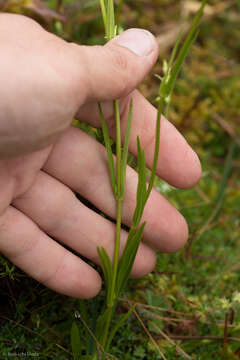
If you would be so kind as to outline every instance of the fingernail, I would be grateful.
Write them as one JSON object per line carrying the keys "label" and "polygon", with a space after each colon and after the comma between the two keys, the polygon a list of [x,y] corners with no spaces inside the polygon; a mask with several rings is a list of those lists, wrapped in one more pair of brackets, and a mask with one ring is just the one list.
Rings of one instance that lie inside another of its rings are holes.
{"label": "fingernail", "polygon": [[130,29],[117,36],[114,40],[115,42],[119,44],[119,45],[127,48],[134,53],[139,56],[145,56],[150,54],[153,50],[155,43],[154,36],[149,32],[145,30],[141,29]]}

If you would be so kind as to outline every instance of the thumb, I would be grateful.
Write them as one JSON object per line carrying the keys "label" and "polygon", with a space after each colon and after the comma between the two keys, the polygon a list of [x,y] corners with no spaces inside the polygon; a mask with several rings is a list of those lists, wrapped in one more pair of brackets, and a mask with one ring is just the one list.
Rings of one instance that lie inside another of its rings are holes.
{"label": "thumb", "polygon": [[78,106],[88,101],[100,101],[116,99],[127,95],[139,85],[145,76],[151,69],[156,61],[158,56],[158,48],[157,41],[151,33],[142,29],[129,29],[109,42],[104,46],[81,46],[74,44],[70,44],[74,54],[74,63],[72,69],[76,71],[74,77],[76,82],[78,97]]}

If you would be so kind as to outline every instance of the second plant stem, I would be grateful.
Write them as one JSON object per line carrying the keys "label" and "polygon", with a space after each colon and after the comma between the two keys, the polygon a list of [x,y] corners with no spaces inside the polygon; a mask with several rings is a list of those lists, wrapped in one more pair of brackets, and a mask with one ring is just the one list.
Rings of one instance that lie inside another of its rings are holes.
{"label": "second plant stem", "polygon": [[116,192],[117,212],[116,233],[115,246],[113,264],[113,274],[112,287],[111,302],[113,302],[115,297],[115,287],[117,275],[118,265],[119,260],[120,242],[121,225],[122,217],[122,204],[123,196],[121,186],[123,173],[122,175],[122,158],[121,135],[121,128],[120,119],[119,104],[118,100],[114,100],[114,112],[115,116],[116,134],[116,173],[117,171],[116,178]]}
{"label": "second plant stem", "polygon": [[115,121],[116,131],[116,191],[115,196],[117,205],[116,228],[115,247],[114,251],[113,264],[113,274],[111,288],[111,293],[110,300],[108,305],[107,314],[105,325],[102,345],[105,346],[107,339],[107,334],[108,334],[112,316],[113,315],[114,307],[116,300],[116,295],[115,293],[119,259],[120,245],[121,226],[122,220],[122,205],[123,197],[121,183],[122,185],[122,158],[121,135],[121,129],[119,108],[119,104],[118,100],[114,100],[113,104],[114,108]]}

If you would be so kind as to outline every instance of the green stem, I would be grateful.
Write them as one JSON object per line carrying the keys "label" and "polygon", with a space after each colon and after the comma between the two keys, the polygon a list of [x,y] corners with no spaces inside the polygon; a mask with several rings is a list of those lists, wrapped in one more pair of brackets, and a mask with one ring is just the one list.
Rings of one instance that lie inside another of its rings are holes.
{"label": "green stem", "polygon": [[159,101],[158,108],[157,118],[156,125],[155,143],[155,147],[154,156],[151,174],[147,191],[145,199],[144,204],[145,205],[153,187],[156,174],[157,165],[158,161],[159,154],[160,138],[160,129],[161,117],[163,110],[164,103],[164,99],[162,96]]}
{"label": "green stem", "polygon": [[115,287],[117,275],[119,258],[120,242],[121,223],[122,217],[122,207],[121,180],[123,175],[121,172],[121,158],[122,154],[121,143],[121,130],[120,121],[119,104],[118,100],[114,100],[114,107],[116,126],[116,168],[117,174],[116,179],[117,177],[117,193],[116,197],[117,203],[117,211],[116,230],[115,249],[114,253],[113,266],[112,292],[111,301],[114,302],[115,292]]}
{"label": "green stem", "polygon": [[108,337],[109,329],[110,326],[113,313],[113,311],[114,307],[112,306],[113,307],[109,307],[107,311],[108,311],[106,320],[104,329],[104,333],[101,346],[102,344],[102,346],[104,350],[107,342]]}
{"label": "green stem", "polygon": [[113,270],[112,289],[112,294],[111,298],[112,302],[113,303],[115,299],[115,292],[116,282],[118,267],[119,260],[120,240],[121,227],[122,209],[122,200],[118,200],[117,203],[117,214],[116,233],[116,237],[113,265]]}
{"label": "green stem", "polygon": [[116,127],[116,147],[117,175],[117,200],[121,195],[121,176],[122,178],[121,169],[121,134],[120,117],[119,106],[119,102],[118,100],[114,100],[114,108]]}
{"label": "green stem", "polygon": [[110,300],[107,317],[104,329],[104,333],[102,345],[105,347],[106,343],[114,307],[116,300],[116,281],[117,277],[119,260],[120,244],[121,225],[122,219],[122,190],[121,186],[122,182],[122,177],[123,175],[121,169],[122,169],[121,162],[122,151],[121,146],[121,130],[120,121],[119,104],[118,100],[114,100],[114,109],[116,125],[116,172],[117,170],[116,179],[116,186],[117,190],[116,195],[117,209],[116,230],[115,247],[114,251],[113,268],[113,274],[111,291]]}
{"label": "green stem", "polygon": [[108,311],[104,329],[104,334],[102,344],[103,348],[105,348],[106,343],[112,316],[113,314],[116,301],[116,296],[115,292],[117,274],[118,270],[119,257],[120,243],[121,221],[122,215],[122,200],[118,198],[117,203],[117,215],[116,234],[115,247],[113,265],[113,269],[112,290],[109,307],[107,311]]}
{"label": "green stem", "polygon": [[121,11],[124,1],[125,0],[120,0],[117,7],[116,12],[116,23],[119,23],[119,18]]}

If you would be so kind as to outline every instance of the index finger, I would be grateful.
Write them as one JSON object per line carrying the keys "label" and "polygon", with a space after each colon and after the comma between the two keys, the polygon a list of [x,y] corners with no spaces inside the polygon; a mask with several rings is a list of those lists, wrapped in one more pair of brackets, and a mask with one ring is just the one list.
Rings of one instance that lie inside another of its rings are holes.
{"label": "index finger", "polygon": [[[180,188],[187,188],[195,185],[201,177],[201,165],[197,155],[176,128],[166,119],[162,116],[161,123],[159,157],[157,167],[157,174],[163,179],[173,186]],[[145,151],[147,167],[151,168],[155,146],[155,128],[157,113],[157,109],[141,95],[138,91],[133,91],[127,98],[120,100],[121,124],[123,131],[123,137],[128,117],[129,99],[132,98],[133,102],[133,116],[129,150],[133,155],[137,155],[137,135],[140,138],[141,144]],[[81,108],[77,116],[79,120],[87,122],[96,127],[100,127],[100,120],[96,103],[88,103]],[[103,109],[108,125],[111,136],[115,138],[115,120],[113,114],[112,100],[103,104]]]}

